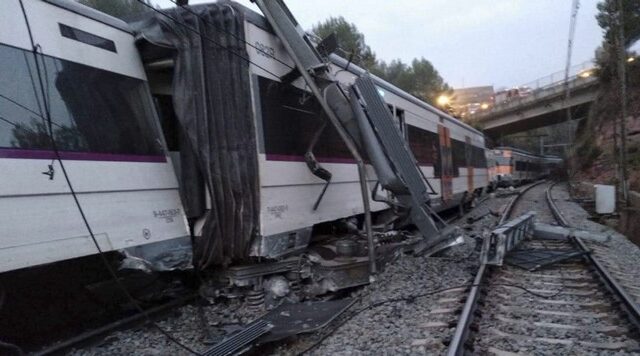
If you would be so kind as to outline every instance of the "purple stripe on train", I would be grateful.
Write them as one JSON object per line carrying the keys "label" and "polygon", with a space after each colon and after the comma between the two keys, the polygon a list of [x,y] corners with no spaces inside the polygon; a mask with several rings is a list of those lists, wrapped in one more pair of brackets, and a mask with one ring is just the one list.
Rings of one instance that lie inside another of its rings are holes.
{"label": "purple stripe on train", "polygon": [[[271,161],[301,162],[305,162],[304,156],[296,155],[272,154],[266,153],[266,160]],[[353,158],[321,157],[316,157],[317,161],[323,163],[336,163],[355,164],[356,162]],[[423,168],[431,167],[431,168],[435,167],[431,164],[421,163],[418,165]],[[366,161],[365,164],[370,164],[370,162]]]}
{"label": "purple stripe on train", "polygon": [[[304,156],[296,155],[275,154],[271,154],[267,153],[265,158],[270,161],[278,161],[299,162],[305,162]],[[354,164],[357,162],[352,158],[325,157],[316,157],[317,161],[323,163],[339,163]]]}
{"label": "purple stripe on train", "polygon": [[[117,154],[90,152],[81,152],[59,151],[60,157],[64,160],[104,161],[123,162],[166,162],[166,157],[163,155],[145,155],[123,154]],[[53,150],[36,150],[24,149],[0,148],[0,158],[23,159],[57,159]]]}

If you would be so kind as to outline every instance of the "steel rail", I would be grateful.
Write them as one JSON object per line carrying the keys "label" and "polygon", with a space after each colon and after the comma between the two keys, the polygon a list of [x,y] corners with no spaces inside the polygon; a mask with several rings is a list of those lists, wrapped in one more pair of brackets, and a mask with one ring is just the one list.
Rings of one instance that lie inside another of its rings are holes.
{"label": "steel rail", "polygon": [[[634,300],[607,270],[603,264],[593,255],[582,239],[576,236],[572,236],[573,242],[578,246],[581,251],[585,252],[584,256],[591,265],[593,265],[599,276],[608,288],[621,302],[631,322],[640,330],[640,306]],[[558,183],[556,182],[549,186],[546,191],[546,197],[547,203],[555,218],[562,226],[570,228],[571,225],[553,200],[551,190]]]}
{"label": "steel rail", "polygon": [[[464,306],[453,337],[450,343],[447,355],[452,356],[464,355],[470,327],[473,320],[473,316],[476,311],[480,288],[487,274],[487,266],[483,264],[478,270],[471,289]],[[581,251],[585,252],[585,258],[589,264],[593,266],[598,275],[612,294],[620,301],[622,306],[630,320],[640,330],[640,308],[624,289],[612,276],[600,262],[591,254],[589,249],[583,241],[578,237],[573,236],[572,240]],[[558,183],[556,182],[549,185],[545,192],[547,203],[555,219],[564,227],[572,227],[553,200],[551,189]],[[518,201],[526,191],[535,186],[544,182],[538,182],[527,187],[510,201],[505,210],[499,224],[503,224],[511,215]]]}
{"label": "steel rail", "polygon": [[510,200],[507,206],[498,223],[498,227],[503,224],[510,218],[517,203],[523,195],[527,192],[532,188],[538,185],[542,184],[546,182],[546,180],[540,180],[529,185],[525,187],[515,196]]}
{"label": "steel rail", "polygon": [[450,343],[447,353],[448,356],[456,356],[464,354],[465,344],[469,334],[470,326],[473,320],[473,316],[477,308],[477,303],[480,293],[480,287],[485,281],[487,266],[486,264],[481,264],[474,279],[473,284],[468,295],[459,320],[453,337]]}
{"label": "steel rail", "polygon": [[[488,266],[482,262],[475,277],[471,288],[467,297],[455,330],[453,338],[451,340],[447,353],[448,356],[455,356],[464,355],[466,343],[469,333],[470,327],[473,321],[473,317],[477,307],[477,303],[480,293],[480,287],[485,283],[485,279],[487,275]],[[498,225],[504,224],[511,215],[517,203],[524,194],[534,187],[547,181],[543,180],[531,184],[522,189],[519,193],[510,200],[503,213]]]}

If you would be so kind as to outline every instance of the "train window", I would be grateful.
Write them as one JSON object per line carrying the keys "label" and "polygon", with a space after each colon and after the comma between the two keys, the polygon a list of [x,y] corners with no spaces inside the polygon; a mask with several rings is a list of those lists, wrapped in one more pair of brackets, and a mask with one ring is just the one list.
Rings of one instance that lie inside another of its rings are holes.
{"label": "train window", "polygon": [[511,159],[508,157],[500,156],[496,156],[495,159],[497,165],[500,166],[507,166],[511,165]]}
{"label": "train window", "polygon": [[419,164],[425,166],[438,166],[440,158],[438,135],[436,133],[419,128],[411,125],[407,125],[407,129],[410,148]]}
{"label": "train window", "polygon": [[485,150],[481,147],[470,145],[471,155],[471,160],[470,165],[475,168],[486,168],[487,166],[487,162],[485,154]]}
{"label": "train window", "polygon": [[40,103],[34,92],[35,79],[31,79],[31,74],[35,67],[31,53],[10,47],[0,45],[0,147],[9,148],[52,149],[47,131],[47,126],[43,119],[39,117],[40,111]]}
{"label": "train window", "polygon": [[80,42],[103,49],[116,53],[117,53],[116,47],[114,41],[107,39],[73,27],[59,23],[60,32],[62,36]]}
{"label": "train window", "polygon": [[[158,133],[154,124],[155,116],[150,96],[144,81],[84,65],[43,55],[41,67],[52,120],[53,135],[60,150],[67,151],[164,156],[158,141]],[[43,102],[34,92],[37,88],[36,69],[31,52],[7,46],[0,45],[0,118],[0,147],[26,149],[50,149],[48,125],[41,115]]]}
{"label": "train window", "polygon": [[453,139],[451,140],[452,144],[453,168],[454,176],[459,176],[459,167],[467,167],[466,158],[466,144],[467,143]]}
{"label": "train window", "polygon": [[[268,159],[277,160],[302,160],[314,136],[327,120],[324,119],[320,106],[312,95],[291,85],[278,82],[260,76],[258,81],[260,96],[265,152]],[[321,161],[349,162],[353,161],[352,155],[332,125],[327,123],[313,150],[317,159]]]}

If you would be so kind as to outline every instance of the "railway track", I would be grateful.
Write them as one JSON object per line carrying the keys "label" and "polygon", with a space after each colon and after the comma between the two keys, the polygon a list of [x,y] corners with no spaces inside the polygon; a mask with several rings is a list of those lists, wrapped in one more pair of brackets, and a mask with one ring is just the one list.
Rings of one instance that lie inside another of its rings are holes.
{"label": "railway track", "polygon": [[[563,240],[544,240],[533,238],[521,242],[520,249],[550,249],[565,250],[576,249],[584,254],[580,257],[564,261],[533,272],[506,264],[499,268],[482,264],[479,268],[472,287],[467,293],[447,355],[480,354],[510,355],[515,354],[628,354],[640,352],[639,326],[640,312],[634,299],[635,295],[630,295],[607,268],[611,262],[606,259],[606,248],[586,243],[578,238]],[[524,193],[514,198],[504,216],[515,216],[536,206],[540,220],[566,226],[570,225],[553,200],[552,191],[554,184],[546,183],[533,186]],[[544,210],[540,209],[544,201],[548,207]]]}
{"label": "railway track", "polygon": [[[463,286],[456,288],[448,289],[442,292],[438,293],[438,297],[426,316],[428,321],[420,326],[424,330],[423,334],[426,348],[430,354],[442,354],[447,352],[447,344],[446,340],[451,340],[460,315],[463,310],[464,302],[469,298],[476,298],[479,289],[475,287],[470,288]],[[508,220],[520,200],[526,194],[532,190],[537,189],[542,182],[536,182],[521,188],[519,192],[511,198],[505,207],[504,211],[498,224],[501,224]],[[473,285],[479,284],[476,280]]]}
{"label": "railway track", "polygon": [[[400,314],[404,308],[417,309],[424,302],[420,315],[425,315],[412,324],[414,330],[403,333],[404,350],[408,353],[449,354],[453,355],[470,354],[617,354],[638,353],[640,341],[637,306],[634,300],[633,278],[621,279],[625,272],[614,268],[616,261],[608,257],[606,246],[575,240],[550,240],[526,239],[520,247],[535,249],[579,249],[594,253],[532,272],[506,265],[498,269],[481,264],[470,287],[473,274],[460,273],[459,287],[447,285],[416,297],[409,292],[400,293],[400,297],[382,298],[365,302],[339,318],[332,327],[290,349],[273,345],[274,349],[266,352],[297,354],[326,354],[330,348],[316,349],[337,330],[362,313],[387,313],[386,308]],[[536,210],[538,221],[569,225],[553,200],[552,183],[540,182],[522,188],[520,193],[511,199],[504,210],[501,223],[530,210]],[[346,329],[338,339],[351,335]],[[478,264],[466,264],[472,272]],[[379,343],[391,342],[387,337]],[[401,319],[407,323],[406,316]],[[403,298],[404,294],[412,298]]]}

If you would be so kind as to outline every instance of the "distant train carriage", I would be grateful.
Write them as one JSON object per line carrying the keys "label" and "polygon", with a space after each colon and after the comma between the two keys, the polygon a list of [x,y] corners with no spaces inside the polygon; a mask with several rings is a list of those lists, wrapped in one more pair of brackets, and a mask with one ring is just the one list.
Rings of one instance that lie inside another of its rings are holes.
{"label": "distant train carriage", "polygon": [[520,149],[509,147],[497,147],[488,151],[487,156],[490,157],[488,164],[489,168],[491,185],[502,187],[515,186],[543,178],[549,176],[551,170],[562,162],[561,158],[553,156],[541,156]]}

